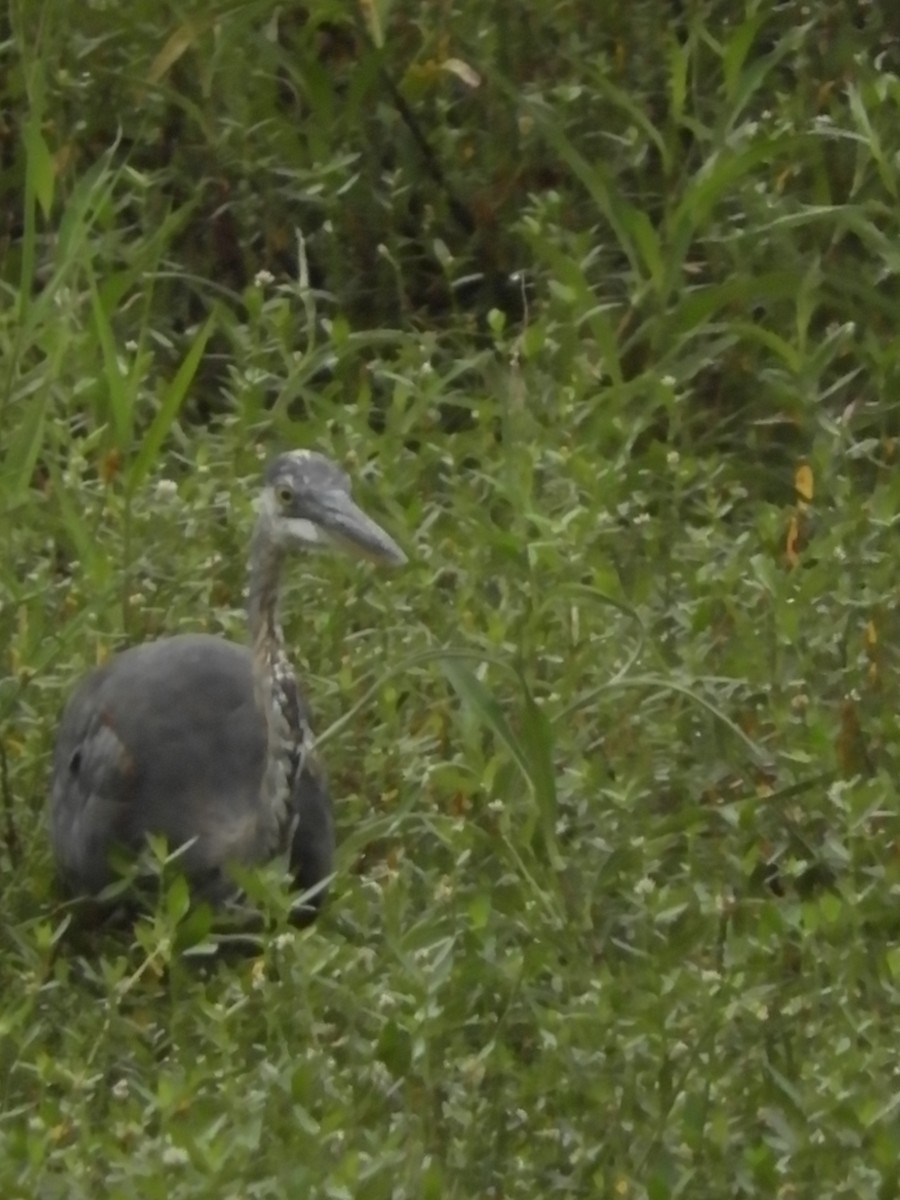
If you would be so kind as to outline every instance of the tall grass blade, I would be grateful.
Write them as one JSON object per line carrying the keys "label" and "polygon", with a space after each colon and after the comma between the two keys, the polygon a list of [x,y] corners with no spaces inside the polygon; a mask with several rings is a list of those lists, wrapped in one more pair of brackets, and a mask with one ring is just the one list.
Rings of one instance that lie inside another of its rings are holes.
{"label": "tall grass blade", "polygon": [[163,444],[184,402],[197,371],[210,336],[215,326],[214,313],[207,320],[200,330],[174,377],[166,387],[158,410],[142,440],[140,448],[132,463],[127,475],[127,491],[131,497],[145,480],[153,468]]}
{"label": "tall grass blade", "polygon": [[469,669],[456,659],[441,659],[441,669],[461,699],[506,748],[528,783],[533,786],[531,763],[521,741],[516,737],[508,723],[502,709],[493,696]]}

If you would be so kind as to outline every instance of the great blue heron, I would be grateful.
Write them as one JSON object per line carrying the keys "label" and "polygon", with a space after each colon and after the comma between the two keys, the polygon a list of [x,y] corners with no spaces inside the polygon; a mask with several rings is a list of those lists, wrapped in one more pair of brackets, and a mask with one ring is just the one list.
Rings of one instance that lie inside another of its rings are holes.
{"label": "great blue heron", "polygon": [[[331,803],[324,777],[312,758],[309,713],[288,658],[278,614],[279,581],[284,559],[291,551],[338,546],[379,562],[401,564],[407,559],[400,547],[351,500],[349,478],[326,457],[304,449],[278,455],[267,467],[249,558],[249,648],[207,634],[178,635],[126,649],[84,679],[65,707],[56,742],[50,805],[51,841],[59,872],[70,893],[95,895],[117,877],[110,859],[116,849],[137,853],[150,835],[163,835],[170,849],[184,847],[181,864],[197,890],[217,902],[233,892],[228,866],[261,864],[286,851],[296,886],[304,891],[321,887],[333,868],[334,832]],[[322,899],[321,889],[311,904],[313,913]]]}

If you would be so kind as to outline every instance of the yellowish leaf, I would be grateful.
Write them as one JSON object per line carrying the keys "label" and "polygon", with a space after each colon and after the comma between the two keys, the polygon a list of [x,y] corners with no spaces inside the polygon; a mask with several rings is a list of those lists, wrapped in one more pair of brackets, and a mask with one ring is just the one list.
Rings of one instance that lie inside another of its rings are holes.
{"label": "yellowish leaf", "polygon": [[792,514],[789,525],[786,541],[786,546],[785,550],[788,563],[791,567],[795,567],[799,561],[799,548],[800,530],[798,518],[796,514]]}
{"label": "yellowish leaf", "polygon": [[479,87],[481,83],[481,78],[477,71],[462,60],[452,57],[445,60],[442,64],[442,69],[454,75],[470,88],[474,89]]}
{"label": "yellowish leaf", "polygon": [[812,502],[814,495],[814,481],[812,469],[809,465],[804,463],[799,465],[796,470],[794,479],[795,485],[795,489],[800,499],[808,503]]}
{"label": "yellowish leaf", "polygon": [[77,159],[77,153],[74,144],[70,142],[57,148],[53,155],[54,171],[57,178],[65,176],[76,163]]}
{"label": "yellowish leaf", "polygon": [[112,448],[105,453],[99,463],[99,473],[102,481],[108,486],[113,483],[120,473],[123,461],[121,452],[117,448]]}
{"label": "yellowish leaf", "polygon": [[20,758],[24,751],[26,743],[22,739],[9,734],[3,740],[3,747],[6,753],[11,757]]}
{"label": "yellowish leaf", "polygon": [[159,83],[172,67],[196,41],[203,32],[205,26],[195,21],[187,21],[172,33],[154,59],[147,74],[146,82],[152,85]]}
{"label": "yellowish leaf", "polygon": [[390,5],[390,0],[358,0],[363,19],[368,29],[372,41],[376,48],[382,48],[385,43],[384,31],[386,26]]}

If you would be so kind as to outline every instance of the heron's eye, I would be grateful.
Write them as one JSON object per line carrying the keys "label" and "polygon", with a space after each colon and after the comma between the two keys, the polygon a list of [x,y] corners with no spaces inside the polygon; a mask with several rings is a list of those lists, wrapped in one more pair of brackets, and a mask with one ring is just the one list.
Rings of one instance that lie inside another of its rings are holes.
{"label": "heron's eye", "polygon": [[279,485],[276,490],[276,495],[279,503],[285,506],[289,505],[293,500],[294,497],[292,489],[286,485]]}

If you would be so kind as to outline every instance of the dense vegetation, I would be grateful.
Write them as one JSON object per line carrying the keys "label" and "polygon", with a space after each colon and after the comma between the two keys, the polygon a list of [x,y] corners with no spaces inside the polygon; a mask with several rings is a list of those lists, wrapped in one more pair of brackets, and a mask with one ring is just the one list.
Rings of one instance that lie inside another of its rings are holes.
{"label": "dense vegetation", "polygon": [[[3,911],[0,951],[0,1193],[5,1197],[442,1197],[895,1197],[900,924],[896,614],[900,339],[900,19],[890,4],[742,0],[401,3],[13,3],[0,38],[0,847]],[[349,466],[361,499],[407,547],[414,563],[395,576],[316,559],[290,592],[285,621],[316,710],[339,812],[342,852],[331,905],[314,929],[291,931],[276,870],[254,884],[270,924],[254,954],[231,955],[173,875],[156,909],[127,930],[78,931],[55,887],[44,826],[48,757],[59,707],[78,674],[119,645],[179,629],[241,635],[244,549],[261,462],[275,447],[319,447]]]}

